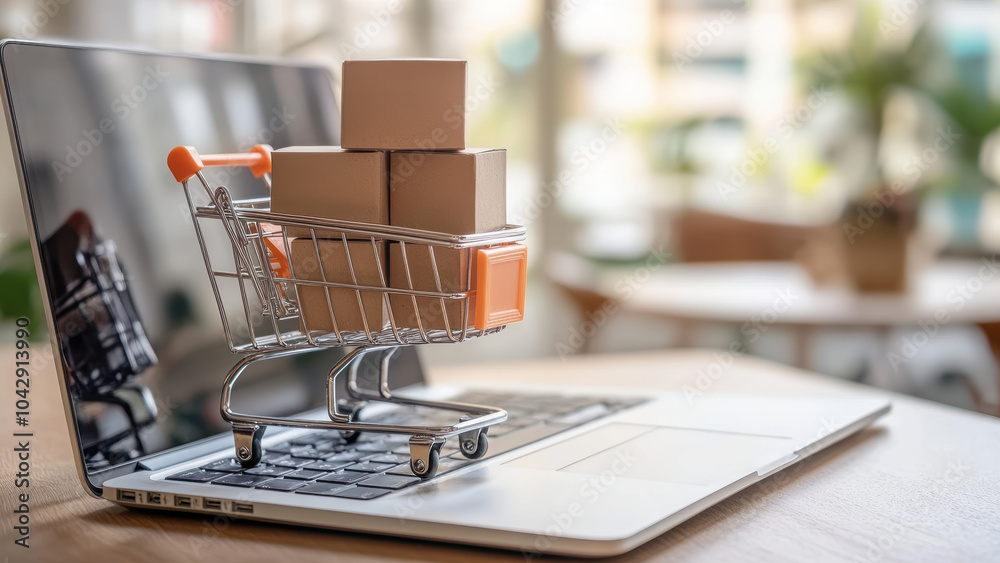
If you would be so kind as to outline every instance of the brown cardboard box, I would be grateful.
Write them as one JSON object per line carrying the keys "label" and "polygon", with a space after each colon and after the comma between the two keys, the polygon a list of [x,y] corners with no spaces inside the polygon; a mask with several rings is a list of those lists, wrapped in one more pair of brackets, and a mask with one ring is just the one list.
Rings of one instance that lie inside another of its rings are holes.
{"label": "brown cardboard box", "polygon": [[[471,272],[472,287],[475,287],[476,275],[475,262],[475,249],[450,249],[435,247],[434,254],[441,283],[439,291],[434,277],[428,245],[406,244],[406,254],[414,290],[452,293],[466,291],[470,286],[468,282],[470,256],[473,262]],[[416,311],[419,311],[421,324],[425,330],[446,328],[440,299],[416,296],[417,310],[413,310],[413,297],[399,294],[390,294],[390,304],[394,321],[400,328],[418,328]],[[397,242],[389,244],[390,287],[409,289],[400,246]],[[450,330],[460,330],[465,306],[464,300],[444,300]],[[474,297],[469,300],[468,326],[473,328],[475,322],[476,302]]]}
{"label": "brown cardboard box", "polygon": [[506,151],[502,149],[468,149],[455,152],[429,152],[393,151],[390,155],[390,220],[392,225],[453,234],[469,234],[493,231],[506,225]]}
{"label": "brown cardboard box", "polygon": [[407,60],[366,60],[344,61],[343,69],[341,142],[346,149],[377,149],[456,150],[465,148],[466,60],[411,59]]}
{"label": "brown cardboard box", "polygon": [[[300,330],[321,331],[333,331],[333,321],[328,311],[331,304],[339,331],[361,331],[365,329],[356,291],[350,289],[336,288],[327,288],[297,284],[300,313]],[[323,282],[323,272],[329,282],[353,284],[343,242],[339,240],[316,240],[323,267],[321,272],[312,238],[300,238],[290,241],[291,265],[296,278]],[[376,242],[378,262],[370,240],[347,242],[358,285],[382,286],[386,268],[384,243]],[[386,320],[383,292],[361,291],[361,299],[369,330],[374,331],[383,330]],[[376,264],[381,264],[383,271],[381,277]],[[326,294],[328,290],[330,299],[328,305]]]}
{"label": "brown cardboard box", "polygon": [[[272,174],[271,211],[323,218],[382,224],[388,224],[389,209],[386,153],[375,151],[347,151],[340,147],[330,146],[285,147],[272,153]],[[304,228],[288,228],[288,237],[310,237],[309,230]],[[317,238],[339,238],[341,233],[334,231],[317,231]]]}

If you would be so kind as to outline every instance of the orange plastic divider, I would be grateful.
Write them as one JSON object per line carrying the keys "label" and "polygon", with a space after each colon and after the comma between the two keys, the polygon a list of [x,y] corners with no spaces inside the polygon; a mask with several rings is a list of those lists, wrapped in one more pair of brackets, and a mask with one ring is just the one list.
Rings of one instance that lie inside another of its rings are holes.
{"label": "orange plastic divider", "polygon": [[520,244],[511,244],[490,248],[479,249],[477,256],[477,275],[475,327],[482,330],[521,321],[524,315],[527,267],[527,246]]}
{"label": "orange plastic divider", "polygon": [[271,172],[271,153],[273,149],[268,145],[256,145],[247,153],[204,155],[200,155],[194,147],[188,146],[178,146],[171,150],[167,158],[167,164],[176,180],[180,182],[186,181],[200,172],[203,168],[213,166],[247,166],[255,176],[259,178],[262,174]]}
{"label": "orange plastic divider", "polygon": [[[264,231],[261,237],[268,253],[268,259],[273,272],[277,277],[286,278],[291,278],[291,273],[288,258],[284,244],[284,237],[280,226],[269,223],[261,223],[261,229]],[[256,223],[250,223],[249,228],[250,232],[256,234],[257,232]],[[284,291],[280,283],[276,283],[279,291],[284,297]]]}

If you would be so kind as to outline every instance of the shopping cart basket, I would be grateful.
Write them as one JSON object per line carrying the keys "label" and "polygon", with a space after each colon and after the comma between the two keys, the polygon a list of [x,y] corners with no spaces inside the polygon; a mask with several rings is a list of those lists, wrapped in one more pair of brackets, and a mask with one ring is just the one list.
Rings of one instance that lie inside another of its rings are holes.
{"label": "shopping cart basket", "polygon": [[[260,144],[244,154],[199,155],[193,147],[178,146],[169,153],[168,165],[177,181],[182,184],[230,350],[244,356],[225,378],[221,402],[221,416],[232,424],[237,458],[244,467],[256,466],[262,455],[261,437],[267,425],[337,430],[349,443],[362,432],[409,434],[410,468],[418,477],[429,478],[435,474],[442,445],[448,438],[458,436],[460,452],[472,460],[486,455],[488,427],[506,421],[507,413],[500,408],[454,402],[433,401],[401,396],[389,390],[389,363],[398,346],[432,343],[456,343],[498,332],[523,316],[526,259],[524,226],[509,226],[494,232],[464,235],[451,235],[400,227],[326,219],[270,212],[270,198],[235,200],[226,186],[213,188],[202,169],[211,166],[246,166],[270,188],[271,147]],[[246,415],[234,412],[229,403],[235,383],[248,367],[261,361],[342,346],[357,347],[332,367],[326,380],[328,421]],[[359,420],[359,411],[369,400],[456,411],[455,423],[443,426],[386,424]],[[467,290],[443,291],[441,270],[438,255],[456,251],[474,253],[474,259],[465,260],[460,275]],[[329,281],[335,272],[326,272],[319,244],[334,231],[343,249],[349,283]],[[306,288],[323,288],[331,326],[318,329],[300,305]],[[297,274],[289,228],[313,247],[320,276]],[[363,330],[339,330],[337,316],[345,314],[330,297],[333,290],[353,292],[357,300],[350,300],[351,313],[359,313]],[[389,284],[379,246],[398,244],[406,283]],[[377,390],[361,387],[358,375],[362,357],[376,353],[379,367]],[[355,267],[359,259],[357,241],[376,262],[378,283],[360,283]],[[231,246],[223,252],[203,232],[203,221],[222,226]],[[389,320],[382,326],[371,326],[365,308],[372,307],[372,296],[378,296]],[[435,291],[414,289],[413,274],[417,270],[434,273]],[[209,200],[199,205],[190,181],[197,178]],[[338,397],[337,379],[346,375],[347,397]],[[409,302],[406,322],[401,321],[400,299]],[[219,289],[222,282],[238,285],[238,291],[227,293]],[[434,328],[427,318],[431,312],[445,326]],[[461,322],[453,324],[455,310],[460,311]],[[212,265],[225,259],[230,268]],[[236,334],[244,322],[247,334]]]}

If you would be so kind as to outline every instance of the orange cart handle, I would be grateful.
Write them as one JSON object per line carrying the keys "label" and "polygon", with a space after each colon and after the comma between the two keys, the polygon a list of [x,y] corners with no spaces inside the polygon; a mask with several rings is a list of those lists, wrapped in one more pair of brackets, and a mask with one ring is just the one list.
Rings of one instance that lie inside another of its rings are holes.
{"label": "orange cart handle", "polygon": [[249,168],[256,178],[271,171],[271,157],[272,147],[268,145],[256,145],[247,153],[229,154],[199,155],[196,149],[190,146],[178,146],[172,149],[167,158],[167,164],[173,175],[178,182],[184,182],[196,175],[205,167],[214,166],[245,166]]}

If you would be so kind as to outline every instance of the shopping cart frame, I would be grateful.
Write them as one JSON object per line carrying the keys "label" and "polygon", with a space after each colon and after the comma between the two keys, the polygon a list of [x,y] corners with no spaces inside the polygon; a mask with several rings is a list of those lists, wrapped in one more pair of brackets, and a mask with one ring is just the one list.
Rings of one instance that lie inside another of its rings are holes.
{"label": "shopping cart frame", "polygon": [[[500,408],[456,402],[426,400],[398,395],[390,390],[389,365],[399,346],[432,343],[456,343],[501,331],[504,325],[470,328],[470,303],[476,291],[472,286],[471,259],[465,277],[467,291],[442,292],[440,272],[433,248],[468,250],[513,245],[525,240],[526,228],[512,225],[490,233],[454,235],[393,226],[317,218],[270,212],[268,198],[234,200],[225,185],[214,189],[202,169],[211,166],[246,166],[270,188],[270,146],[258,145],[245,154],[199,155],[193,147],[175,147],[168,157],[168,166],[182,185],[230,350],[243,356],[224,380],[220,410],[223,419],[232,424],[237,460],[247,468],[257,464],[264,452],[260,441],[267,426],[337,430],[350,443],[363,432],[409,434],[410,468],[417,477],[430,478],[436,473],[441,448],[448,438],[459,436],[459,449],[466,458],[477,459],[486,454],[488,427],[506,421],[507,412]],[[330,369],[326,379],[327,420],[256,416],[233,411],[231,400],[236,383],[247,368],[260,362],[344,346],[358,346]],[[320,264],[321,281],[296,276],[288,235],[288,228],[308,229],[320,265],[319,240],[317,232],[336,231],[343,245],[352,283],[331,282]],[[360,408],[373,401],[462,412],[456,423],[439,426],[403,425],[359,420]],[[298,309],[300,287],[325,287],[333,331],[312,331]],[[202,220],[220,221],[232,246],[234,271],[215,269],[202,225]],[[355,291],[365,330],[343,331],[338,329],[335,310],[330,299],[330,289]],[[237,280],[250,342],[237,343],[218,281],[225,278]],[[359,284],[347,241],[371,241],[381,286]],[[414,290],[406,244],[427,247],[437,291]],[[399,243],[408,287],[390,287],[380,261],[377,245]],[[388,327],[369,327],[361,292],[379,294],[389,315]],[[417,327],[402,328],[394,317],[390,295],[410,297]],[[365,389],[358,382],[358,371],[363,357],[375,353],[379,367],[377,390]],[[424,328],[417,298],[439,302],[445,329]],[[288,275],[278,275],[272,267],[266,239],[279,238],[290,266]],[[251,318],[257,303],[271,327],[259,335]],[[446,302],[462,304],[460,327],[451,327]],[[206,205],[197,205],[190,181],[197,178],[209,200]],[[300,319],[300,330],[283,330],[280,323]],[[338,397],[337,382],[346,376],[347,397]],[[280,235],[267,228],[280,226]],[[523,311],[523,277],[521,293]]]}

